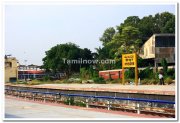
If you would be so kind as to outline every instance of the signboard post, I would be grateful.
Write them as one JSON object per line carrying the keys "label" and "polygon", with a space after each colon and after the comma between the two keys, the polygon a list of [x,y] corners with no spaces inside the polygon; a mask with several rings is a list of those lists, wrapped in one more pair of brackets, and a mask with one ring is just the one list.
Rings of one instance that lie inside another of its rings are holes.
{"label": "signboard post", "polygon": [[124,77],[125,79],[124,73],[124,71],[125,73],[124,68],[129,68],[134,67],[135,69],[135,84],[138,85],[138,74],[137,59],[137,54],[135,53],[131,54],[122,54],[122,80],[123,84],[125,84],[124,81],[125,80]]}

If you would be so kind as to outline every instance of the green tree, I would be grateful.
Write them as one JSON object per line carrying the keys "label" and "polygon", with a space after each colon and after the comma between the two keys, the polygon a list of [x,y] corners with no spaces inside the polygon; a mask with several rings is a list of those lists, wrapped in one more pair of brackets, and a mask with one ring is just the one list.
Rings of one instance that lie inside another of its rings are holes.
{"label": "green tree", "polygon": [[125,19],[127,20],[124,20],[124,23],[121,23],[120,26],[117,26],[117,29],[120,34],[122,32],[122,28],[128,26],[132,26],[138,28],[139,28],[139,26],[140,20],[138,16],[130,16]]}
{"label": "green tree", "polygon": [[[169,33],[173,32],[174,34],[175,30],[175,17],[172,13],[166,12],[162,12],[164,13],[157,13],[154,18],[155,22],[155,23],[158,27],[161,33]],[[164,26],[169,25],[170,26],[171,24],[170,30],[166,27]]]}
{"label": "green tree", "polygon": [[[66,72],[68,78],[70,74],[74,72],[79,72],[80,70],[80,64],[69,63],[73,61],[67,61],[70,60],[77,60],[81,58],[86,59],[90,59],[92,58],[91,54],[92,55],[90,50],[86,48],[84,49],[80,49],[79,46],[76,45],[72,43],[67,43],[65,44],[59,44],[53,47],[49,50],[45,52],[46,55],[43,59],[43,68],[47,69],[45,70],[50,70],[54,73],[56,73],[60,71],[62,71]],[[87,67],[87,63],[85,66]]]}
{"label": "green tree", "polygon": [[120,52],[118,53],[128,53],[137,52],[139,49],[141,41],[140,36],[140,31],[138,30],[139,29],[131,26],[126,26],[128,27],[124,27],[123,26],[122,31],[121,33],[116,33],[116,34],[113,38],[112,42],[108,44],[112,45],[116,45],[114,46],[118,47],[118,49]]}
{"label": "green tree", "polygon": [[110,27],[106,29],[103,34],[102,37],[101,36],[99,40],[102,42],[104,46],[109,42],[111,41],[115,33],[115,29],[112,27]]}
{"label": "green tree", "polygon": [[[93,58],[93,56],[91,50],[90,50],[86,48],[82,49],[80,49],[80,55],[83,61],[84,60],[92,60]],[[85,63],[81,64],[80,63],[80,67],[85,67],[87,70],[89,68],[91,64]]]}
{"label": "green tree", "polygon": [[174,16],[166,22],[165,26],[163,26],[162,31],[164,33],[175,33],[175,16]]}
{"label": "green tree", "polygon": [[160,33],[160,32],[159,28],[155,29],[155,24],[156,26],[155,21],[152,15],[148,15],[150,16],[146,16],[141,19],[139,23],[139,29],[142,35],[142,37],[148,38],[152,35],[154,34],[152,33]]}

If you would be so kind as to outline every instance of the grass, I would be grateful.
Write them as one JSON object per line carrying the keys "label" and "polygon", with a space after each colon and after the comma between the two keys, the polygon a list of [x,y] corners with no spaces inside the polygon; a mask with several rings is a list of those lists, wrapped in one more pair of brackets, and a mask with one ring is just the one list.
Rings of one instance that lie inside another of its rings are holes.
{"label": "grass", "polygon": [[11,82],[8,83],[15,84],[15,85],[18,84],[29,85],[33,85],[46,84],[60,84],[64,82],[61,80],[49,81],[51,80],[46,81],[38,80],[34,80],[30,81],[18,81],[13,83]]}
{"label": "grass", "polygon": [[[24,81],[10,82],[8,83],[15,85],[19,84],[24,85],[33,85],[48,84],[81,84],[81,82],[73,82],[75,81],[71,82],[67,80],[69,79],[57,80],[52,81],[50,80],[45,81],[41,80],[35,80],[37,79],[30,81]],[[110,84],[122,84],[122,80],[121,79],[111,80],[104,80],[100,81],[102,80],[98,78],[98,80],[96,77],[97,81],[94,81],[94,84],[107,84],[105,83]],[[159,79],[155,79],[151,78],[153,79],[142,79],[141,82],[142,85],[155,85],[159,83]],[[166,78],[165,78],[164,82],[168,85],[173,83],[175,82],[171,79],[173,78],[168,77]],[[130,79],[126,78],[125,80],[125,84],[128,85],[132,82],[134,82],[134,79]]]}

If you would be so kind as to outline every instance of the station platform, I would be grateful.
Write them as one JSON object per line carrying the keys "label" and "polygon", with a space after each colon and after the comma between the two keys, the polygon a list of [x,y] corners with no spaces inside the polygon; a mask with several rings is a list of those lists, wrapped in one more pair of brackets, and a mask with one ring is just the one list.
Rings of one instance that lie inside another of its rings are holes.
{"label": "station platform", "polygon": [[30,85],[17,85],[5,84],[8,85],[14,86],[29,87],[36,88],[53,89],[66,90],[70,90],[79,91],[77,90],[84,91],[90,91],[113,92],[130,93],[148,94],[168,95],[175,95],[176,91],[176,86],[174,85],[137,85],[139,86],[133,85],[129,85],[111,84],[48,84],[34,85],[28,86]]}

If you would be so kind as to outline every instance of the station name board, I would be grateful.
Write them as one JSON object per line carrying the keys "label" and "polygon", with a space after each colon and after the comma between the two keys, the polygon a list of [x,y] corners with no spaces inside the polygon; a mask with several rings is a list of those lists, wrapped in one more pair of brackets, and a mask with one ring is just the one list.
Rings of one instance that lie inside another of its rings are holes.
{"label": "station name board", "polygon": [[136,61],[137,63],[136,54],[134,53],[132,54],[122,54],[122,66],[125,68],[132,67],[136,67]]}

